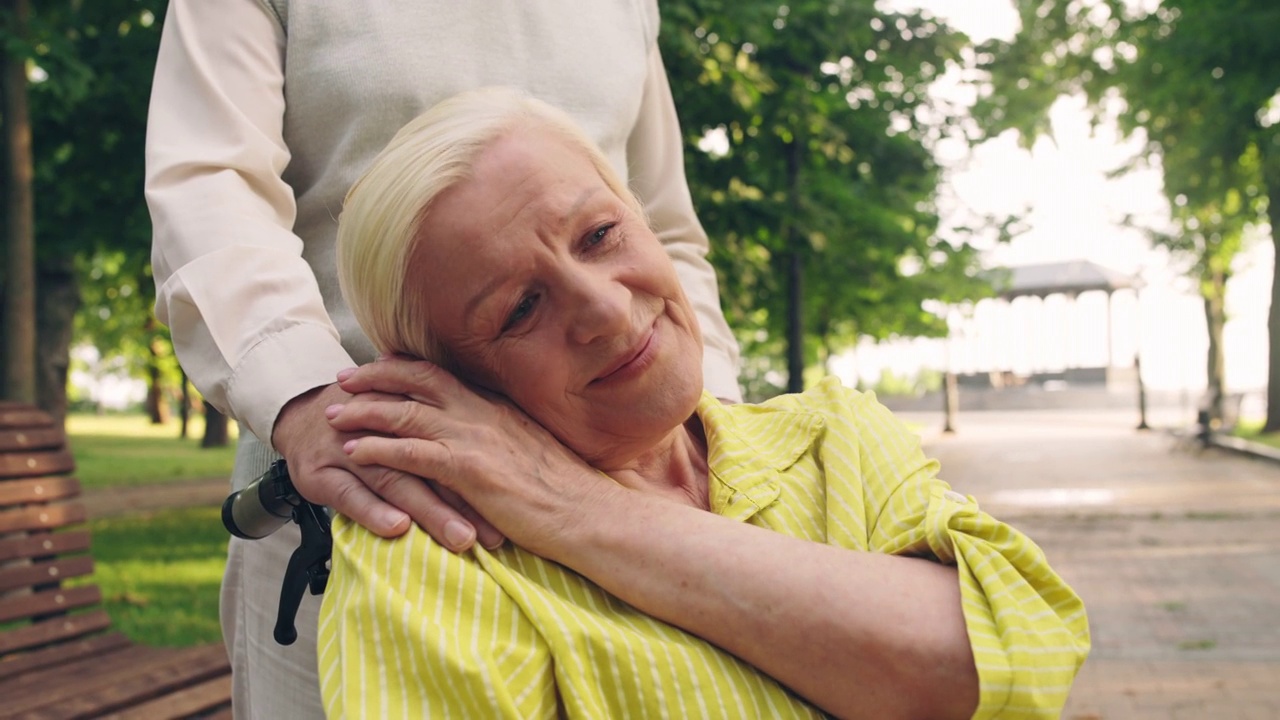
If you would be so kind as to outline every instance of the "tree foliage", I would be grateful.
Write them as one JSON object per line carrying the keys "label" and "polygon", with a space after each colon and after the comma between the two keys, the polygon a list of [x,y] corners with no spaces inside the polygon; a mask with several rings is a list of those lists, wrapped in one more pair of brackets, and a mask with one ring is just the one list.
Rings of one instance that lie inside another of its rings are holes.
{"label": "tree foliage", "polygon": [[[959,301],[990,292],[977,271],[977,251],[966,243],[939,241],[934,197],[940,176],[930,149],[955,118],[929,98],[928,85],[956,62],[968,39],[924,15],[882,12],[869,0],[778,3],[685,0],[664,3],[661,42],[687,137],[688,172],[699,213],[711,237],[727,312],[750,357],[763,358],[758,376],[775,367],[790,333],[795,357],[809,364],[866,336],[943,335],[946,323],[922,308],[925,299]],[[32,113],[38,122],[36,191],[40,263],[64,269],[70,262],[83,304],[75,320],[77,336],[98,346],[104,355],[128,356],[144,378],[172,366],[166,337],[150,316],[153,293],[148,264],[150,229],[142,194],[145,112],[164,5],[161,0],[71,0],[37,7],[31,54],[43,77],[32,86]],[[724,146],[708,149],[707,139],[719,136]]]}
{"label": "tree foliage", "polygon": [[38,85],[33,111],[39,120],[36,188],[41,201],[37,216],[37,231],[44,255],[77,258],[76,272],[85,302],[77,318],[78,338],[94,343],[105,355],[122,354],[132,359],[141,375],[150,342],[141,336],[150,318],[154,290],[149,278],[150,221],[142,193],[146,113],[164,3],[157,0],[98,0],[94,2],[53,4],[42,10],[44,20],[63,40],[63,48],[83,72],[73,73],[74,88],[66,89],[65,68],[48,68],[48,80]]}
{"label": "tree foliage", "polygon": [[[1271,0],[1166,0],[1150,12],[1134,9],[1125,0],[1016,0],[1024,28],[1012,42],[994,41],[981,49],[980,60],[990,75],[990,92],[976,110],[988,134],[1015,128],[1026,143],[1048,132],[1047,110],[1061,94],[1084,93],[1097,122],[1113,118],[1126,135],[1142,131],[1148,143],[1127,168],[1160,165],[1176,231],[1151,232],[1154,240],[1188,259],[1203,296],[1210,333],[1209,370],[1211,398],[1219,414],[1223,382],[1221,355],[1225,288],[1247,227],[1265,228],[1269,208],[1280,209],[1280,64],[1280,6]],[[1280,307],[1273,297],[1270,326],[1272,351],[1269,378],[1268,428],[1280,431]],[[1280,242],[1279,226],[1272,211],[1272,240]]]}
{"label": "tree foliage", "polygon": [[955,300],[977,298],[989,290],[977,276],[977,253],[971,245],[938,241],[935,197],[940,175],[930,149],[954,119],[931,100],[927,86],[956,62],[968,39],[925,15],[885,13],[868,0],[777,2],[688,0],[663,4],[662,48],[687,141],[686,166],[700,219],[710,235],[726,313],[744,346],[749,394],[761,394],[760,375],[773,368],[787,345],[792,390],[797,388],[800,366],[866,337],[944,335],[946,324],[921,306],[925,299]]}
{"label": "tree foliage", "polygon": [[64,372],[53,380],[65,390],[67,358],[73,332],[76,341],[94,344],[104,358],[123,358],[126,369],[149,383],[148,408],[155,420],[162,420],[168,388],[175,387],[180,377],[167,332],[153,317],[154,286],[150,276],[150,221],[143,196],[145,134],[147,110],[165,3],[161,0],[72,0],[60,3],[39,3],[34,9],[29,42],[22,46],[31,64],[31,116],[34,129],[37,263],[45,321],[39,326],[42,336],[64,338],[41,350],[41,363],[61,366]]}

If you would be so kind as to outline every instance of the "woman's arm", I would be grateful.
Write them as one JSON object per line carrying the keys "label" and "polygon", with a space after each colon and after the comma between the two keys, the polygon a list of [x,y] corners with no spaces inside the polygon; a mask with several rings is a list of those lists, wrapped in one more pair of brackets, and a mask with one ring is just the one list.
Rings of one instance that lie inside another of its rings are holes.
{"label": "woman's arm", "polygon": [[443,372],[424,363],[375,363],[344,379],[344,389],[357,393],[375,389],[412,395],[416,403],[354,403],[329,409],[334,425],[345,431],[369,430],[405,438],[365,437],[347,445],[355,462],[375,462],[432,476],[459,493],[521,546],[576,570],[635,607],[707,639],[771,675],[822,708],[841,717],[894,718],[970,717],[977,705],[978,689],[955,569],[924,560],[848,550],[795,539],[622,487],[587,467],[518,410],[480,398]]}
{"label": "woman's arm", "polygon": [[750,662],[828,712],[847,718],[969,718],[978,704],[978,680],[966,633],[955,569],[926,560],[855,551],[801,540],[639,493],[613,490],[599,493],[583,521],[568,527],[550,557],[591,578],[605,589],[650,614],[688,630]]}

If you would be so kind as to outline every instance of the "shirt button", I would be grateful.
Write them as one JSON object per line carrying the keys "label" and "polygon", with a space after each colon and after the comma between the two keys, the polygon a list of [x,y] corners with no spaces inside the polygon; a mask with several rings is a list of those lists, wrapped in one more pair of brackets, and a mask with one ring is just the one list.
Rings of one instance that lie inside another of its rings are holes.
{"label": "shirt button", "polygon": [[943,495],[946,499],[963,504],[968,502],[968,499],[963,495],[957,492],[948,489]]}

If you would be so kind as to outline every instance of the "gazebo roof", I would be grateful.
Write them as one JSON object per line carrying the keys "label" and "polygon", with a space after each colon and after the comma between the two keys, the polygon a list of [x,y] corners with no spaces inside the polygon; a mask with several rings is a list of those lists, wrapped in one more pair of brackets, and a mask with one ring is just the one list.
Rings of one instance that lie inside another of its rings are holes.
{"label": "gazebo roof", "polygon": [[999,297],[1010,300],[1022,296],[1046,297],[1053,294],[1075,295],[1086,291],[1101,290],[1110,293],[1116,290],[1139,287],[1140,279],[1085,260],[1072,261],[1037,264],[1004,268],[1006,274],[1004,278],[997,278],[996,287]]}

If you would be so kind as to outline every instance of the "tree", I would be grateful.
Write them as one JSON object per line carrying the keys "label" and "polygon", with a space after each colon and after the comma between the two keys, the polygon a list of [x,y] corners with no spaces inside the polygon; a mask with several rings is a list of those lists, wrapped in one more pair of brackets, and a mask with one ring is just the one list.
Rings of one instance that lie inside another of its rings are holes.
{"label": "tree", "polygon": [[[65,264],[63,278],[76,289],[69,295],[86,300],[80,310],[63,308],[65,344],[51,350],[61,360],[69,351],[73,317],[78,338],[95,343],[103,356],[124,355],[138,375],[149,380],[149,397],[159,400],[177,370],[152,353],[169,354],[167,337],[151,317],[154,289],[149,277],[150,221],[142,194],[146,115],[163,5],[156,0],[104,0],[46,6],[43,18],[88,73],[82,90],[74,94],[43,92],[38,110],[42,151],[39,156],[37,184],[43,203],[37,224],[50,260]],[[161,411],[158,403],[151,403],[153,417]],[[50,83],[62,73],[49,70]]]}
{"label": "tree", "polygon": [[[990,73],[990,94],[976,109],[988,134],[1014,128],[1026,143],[1047,132],[1047,109],[1060,94],[1085,93],[1097,122],[1113,118],[1127,135],[1143,130],[1149,142],[1130,167],[1159,163],[1177,232],[1151,234],[1156,241],[1191,259],[1191,273],[1198,279],[1210,332],[1209,371],[1211,409],[1221,415],[1223,300],[1233,258],[1248,227],[1263,228],[1269,215],[1273,243],[1280,243],[1280,137],[1274,113],[1280,111],[1280,45],[1273,41],[1280,29],[1280,6],[1269,0],[1167,0],[1151,12],[1132,11],[1124,0],[1098,0],[1089,4],[1059,0],[1017,0],[1024,28],[1012,42],[993,41],[980,50],[981,65]],[[1280,292],[1280,284],[1274,280],[1269,324],[1270,346],[1267,431],[1280,430]]]}
{"label": "tree", "polygon": [[147,382],[145,410],[153,424],[164,424],[169,418],[170,395],[177,390],[175,379],[181,376],[167,331],[155,318],[153,312],[154,290],[148,267],[137,257],[124,250],[99,249],[90,256],[78,259],[82,307],[75,319],[76,342],[94,344],[102,358],[119,357],[124,361],[123,369]]}
{"label": "tree", "polygon": [[[162,421],[179,375],[167,332],[153,317],[154,286],[150,276],[150,221],[142,194],[146,113],[165,3],[161,0],[71,0],[66,3],[40,5],[33,19],[31,58],[43,79],[32,86],[31,114],[36,128],[34,191],[41,201],[34,221],[40,240],[36,263],[40,291],[37,357],[46,374],[41,379],[41,404],[60,416],[65,403],[66,374],[72,337],[95,344],[104,357],[124,357],[128,368],[148,381],[148,411],[154,421]],[[225,418],[212,418],[205,424],[210,443],[225,444]]]}
{"label": "tree", "polygon": [[[778,3],[687,0],[663,5],[662,48],[687,139],[686,166],[699,216],[713,241],[711,259],[718,269],[726,314],[742,341],[748,361],[785,353],[789,390],[801,390],[805,366],[855,342],[858,336],[941,335],[946,325],[921,307],[925,298],[979,297],[989,289],[977,276],[977,254],[970,245],[939,242],[934,197],[939,173],[929,148],[950,119],[930,98],[927,85],[956,60],[968,39],[924,15],[881,12],[870,0]],[[747,368],[748,395],[761,383]],[[754,372],[769,372],[771,361]]]}
{"label": "tree", "polygon": [[4,185],[6,192],[6,258],[4,284],[4,358],[0,364],[4,369],[2,393],[0,397],[33,404],[36,399],[36,333],[33,187],[33,166],[30,119],[27,98],[27,64],[29,49],[29,0],[9,0],[4,8],[4,27],[0,39],[4,40],[3,71],[3,103],[0,114],[4,124],[7,172]]}

